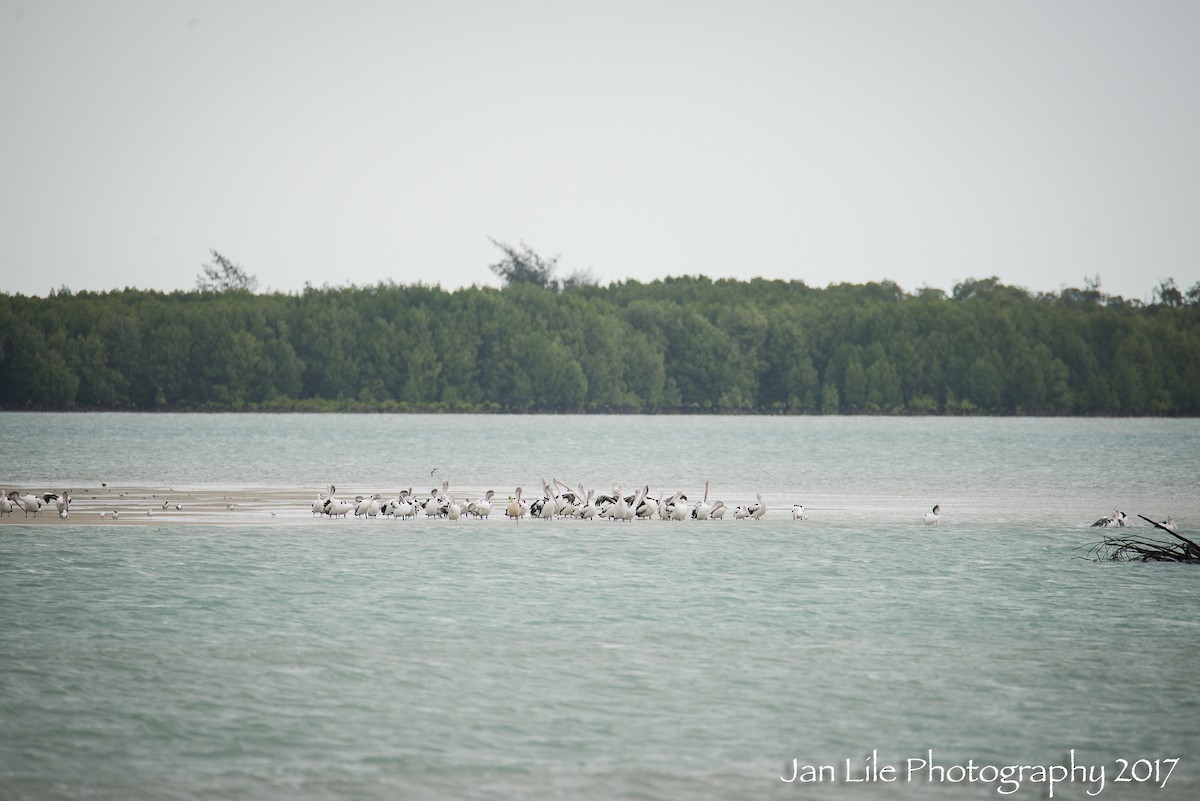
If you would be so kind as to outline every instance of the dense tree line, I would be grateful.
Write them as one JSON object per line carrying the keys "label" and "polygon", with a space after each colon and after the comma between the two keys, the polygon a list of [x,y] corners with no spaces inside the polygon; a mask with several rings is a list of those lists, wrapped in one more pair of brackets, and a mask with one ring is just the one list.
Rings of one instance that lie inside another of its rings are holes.
{"label": "dense tree line", "polygon": [[646,283],[631,281],[601,287],[584,282],[513,281],[503,289],[473,287],[454,291],[423,285],[307,289],[299,294],[254,294],[246,288],[165,293],[129,289],[106,293],[58,291],[45,298],[0,294],[0,406],[10,409],[404,410],[646,412],[702,411],[790,413],[1200,415],[1200,287],[1181,293],[1170,280],[1160,285],[1151,304],[1105,295],[1094,285],[1039,296],[992,279],[965,281],[950,293],[926,289],[910,294],[890,282],[813,289],[800,282],[679,277]]}

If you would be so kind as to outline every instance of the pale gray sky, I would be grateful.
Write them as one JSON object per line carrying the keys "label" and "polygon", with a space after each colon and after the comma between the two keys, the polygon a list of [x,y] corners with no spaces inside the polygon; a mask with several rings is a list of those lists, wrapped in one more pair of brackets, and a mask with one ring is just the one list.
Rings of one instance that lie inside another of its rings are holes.
{"label": "pale gray sky", "polygon": [[500,257],[488,237],[559,256],[562,273],[588,269],[601,282],[679,275],[800,279],[813,286],[891,279],[910,291],[991,276],[1036,291],[1053,291],[1099,274],[1103,291],[1146,300],[1159,281],[1172,276],[1183,290],[1200,280],[1200,2],[1020,1],[999,2],[705,0],[269,2],[0,0],[0,283],[4,292],[43,295],[52,289],[190,289],[213,247],[258,277],[261,287],[292,292],[310,284],[436,283],[448,288],[499,283],[486,266]]}

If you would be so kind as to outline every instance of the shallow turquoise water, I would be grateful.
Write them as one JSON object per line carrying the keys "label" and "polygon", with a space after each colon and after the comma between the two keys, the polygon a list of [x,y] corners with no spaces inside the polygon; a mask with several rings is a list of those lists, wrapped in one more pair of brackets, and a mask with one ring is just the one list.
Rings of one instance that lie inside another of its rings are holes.
{"label": "shallow turquoise water", "polygon": [[[802,787],[780,781],[793,762],[860,766],[873,748],[891,765],[934,751],[947,764],[1062,764],[1068,759],[1108,768],[1102,798],[1190,799],[1200,796],[1200,706],[1192,685],[1200,655],[1200,575],[1192,565],[1097,564],[1078,557],[1099,535],[1086,524],[1115,506],[1150,515],[1171,513],[1196,533],[1200,424],[1195,421],[931,420],[750,418],[396,417],[0,415],[5,485],[46,489],[92,482],[322,488],[330,480],[361,489],[409,486],[433,465],[462,486],[497,488],[555,474],[591,485],[648,483],[693,491],[710,478],[716,493],[738,503],[761,491],[776,511],[758,523],[415,521],[313,519],[305,506],[256,525],[32,526],[8,517],[0,525],[0,798],[331,799],[647,799],[996,797],[995,783],[908,782]],[[1164,789],[1111,782],[1119,759],[1181,759]],[[925,528],[919,518],[932,500],[943,503],[944,524]],[[793,498],[809,503],[811,519],[795,524],[783,511]],[[1054,798],[1085,798],[1086,784],[1057,785]],[[1045,798],[1046,785],[1027,781],[1016,798]]]}

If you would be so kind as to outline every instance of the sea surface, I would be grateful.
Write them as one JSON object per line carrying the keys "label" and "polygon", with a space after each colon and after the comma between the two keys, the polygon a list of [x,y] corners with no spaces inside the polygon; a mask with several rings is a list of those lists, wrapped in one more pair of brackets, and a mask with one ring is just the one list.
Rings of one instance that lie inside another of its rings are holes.
{"label": "sea surface", "polygon": [[[1200,537],[1200,420],[763,417],[0,414],[0,485],[37,492],[108,486],[287,491],[297,503],[234,522],[160,522],[119,525],[76,513],[65,523],[27,525],[19,514],[0,520],[0,799],[398,799],[1133,798],[1200,799],[1200,565],[1096,562],[1087,550],[1107,532],[1088,524],[1120,507],[1146,537],[1156,531],[1138,518],[1174,515],[1184,536]],[[332,519],[312,516],[309,502],[333,482],[342,496],[413,488],[419,496],[447,480],[453,493],[540,496],[541,480],[555,477],[598,490],[675,492],[744,505],[761,494],[770,511],[761,521],[568,521]],[[805,504],[808,520],[791,520],[793,503]],[[941,524],[921,522],[936,502]]]}

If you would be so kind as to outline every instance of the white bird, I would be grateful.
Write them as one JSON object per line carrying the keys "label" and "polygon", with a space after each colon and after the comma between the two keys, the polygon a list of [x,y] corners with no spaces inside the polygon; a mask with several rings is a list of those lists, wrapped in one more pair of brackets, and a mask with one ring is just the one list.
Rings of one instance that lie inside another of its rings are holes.
{"label": "white bird", "polygon": [[69,518],[69,510],[70,498],[69,491],[64,489],[56,501],[56,505],[60,518],[65,519]]}
{"label": "white bird", "polygon": [[763,501],[761,493],[756,495],[757,502],[749,506],[747,511],[750,517],[756,520],[762,518],[766,514],[768,510],[766,505]]}
{"label": "white bird", "polygon": [[668,505],[669,513],[669,519],[676,521],[683,521],[687,519],[689,515],[689,511],[684,503],[679,502],[683,495],[682,491],[677,491]]}
{"label": "white bird", "polygon": [[431,497],[424,502],[423,509],[427,517],[436,517],[440,512],[439,490],[436,488],[431,489]]}
{"label": "white bird", "polygon": [[119,511],[115,510],[112,513],[112,517],[114,520],[119,518]]}
{"label": "white bird", "polygon": [[417,512],[417,504],[412,500],[411,491],[402,491],[392,509],[392,513],[393,517],[406,519],[415,516]]}
{"label": "white bird", "polygon": [[7,514],[12,514],[13,510],[13,504],[8,494],[0,494],[0,515]]}
{"label": "white bird", "polygon": [[478,500],[473,503],[473,513],[481,519],[487,519],[491,513],[492,507],[492,499],[494,495],[494,490],[488,490],[485,494],[484,498]]}
{"label": "white bird", "polygon": [[714,502],[712,509],[710,513],[710,518],[720,520],[724,518],[728,508],[723,501],[717,500],[719,501]]}
{"label": "white bird", "polygon": [[804,504],[794,504],[792,508],[792,520],[804,520],[806,515]]}
{"label": "white bird", "polygon": [[620,486],[615,489],[615,501],[608,511],[608,517],[616,520],[629,521],[634,518],[634,511],[638,502],[642,500],[642,491],[640,490],[635,494],[633,508],[631,508],[630,504],[621,493]]}
{"label": "white bird", "polygon": [[733,509],[733,517],[737,520],[742,520],[747,518],[749,514],[745,506],[739,505]]}
{"label": "white bird", "polygon": [[[576,505],[579,499],[567,484],[557,477],[553,477],[553,481],[556,486],[556,495],[557,513],[561,516],[567,517],[574,516]],[[562,488],[560,493],[557,488]]]}
{"label": "white bird", "polygon": [[378,515],[380,508],[380,502],[381,496],[377,493],[365,498],[359,500],[355,510],[355,515],[361,517],[374,517]]}
{"label": "white bird", "polygon": [[704,495],[702,500],[696,504],[691,513],[692,519],[705,520],[709,518],[713,507],[708,503],[709,488],[710,482],[706,481]]}
{"label": "white bird", "polygon": [[933,505],[931,512],[925,514],[923,518],[924,523],[928,525],[936,525],[940,523],[940,505]]}
{"label": "white bird", "polygon": [[[594,518],[598,511],[596,506],[593,501],[594,490],[586,490],[584,503],[577,509],[577,516],[583,519],[590,520]],[[582,486],[579,488],[582,490]]]}
{"label": "white bird", "polygon": [[[312,505],[312,512],[314,516],[326,513],[326,503],[329,499],[333,498],[336,488],[333,484],[329,484],[324,494],[319,493]],[[167,501],[163,501],[163,510],[167,509]]]}
{"label": "white bird", "polygon": [[1159,525],[1164,528],[1171,531],[1176,531],[1178,527],[1174,518],[1173,515],[1168,515],[1165,521],[1160,521]]}
{"label": "white bird", "polygon": [[1098,519],[1089,527],[1107,527],[1112,526],[1125,527],[1127,516],[1119,510],[1114,509],[1112,515],[1108,517]]}
{"label": "white bird", "polygon": [[353,509],[355,505],[348,501],[343,501],[334,497],[333,492],[334,488],[331,484],[329,496],[325,500],[322,507],[322,511],[330,517],[341,516],[345,516]]}
{"label": "white bird", "polygon": [[42,499],[34,495],[27,493],[23,495],[15,490],[9,496],[15,506],[19,506],[25,513],[26,518],[31,511],[35,517],[43,504]]}

